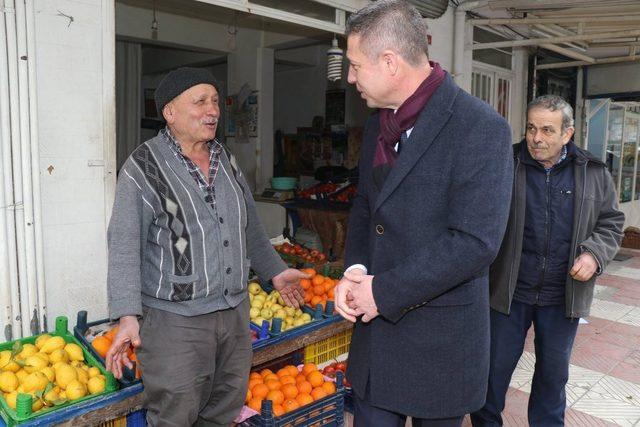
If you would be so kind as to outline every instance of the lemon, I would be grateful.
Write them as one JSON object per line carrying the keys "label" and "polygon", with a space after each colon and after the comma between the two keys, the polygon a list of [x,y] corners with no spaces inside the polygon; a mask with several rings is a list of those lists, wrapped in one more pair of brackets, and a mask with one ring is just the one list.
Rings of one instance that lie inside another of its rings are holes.
{"label": "lemon", "polygon": [[90,378],[92,378],[96,376],[101,374],[99,368],[95,367],[90,367],[88,373]]}
{"label": "lemon", "polygon": [[69,364],[75,368],[81,368],[85,365],[80,361],[74,360],[75,361],[71,361]]}
{"label": "lemon", "polygon": [[6,393],[9,393],[16,390],[19,385],[19,380],[15,373],[8,371],[0,373],[0,390]]}
{"label": "lemon", "polygon": [[32,357],[38,357],[45,361],[47,364],[48,366],[49,362],[49,355],[46,355],[48,354],[42,352],[38,352]]}
{"label": "lemon", "polygon": [[90,378],[87,385],[90,394],[96,394],[104,392],[106,385],[105,381],[103,378],[96,376],[97,377]]}
{"label": "lemon", "polygon": [[48,403],[52,403],[60,399],[57,391],[54,389],[52,389],[43,396],[45,401]]}
{"label": "lemon", "polygon": [[21,384],[16,390],[16,392],[21,393],[25,393],[24,386]]}
{"label": "lemon", "polygon": [[77,380],[73,380],[67,385],[66,390],[66,395],[69,400],[75,400],[84,397],[87,393],[87,389],[84,384]]}
{"label": "lemon", "polygon": [[58,394],[58,396],[60,399],[61,400],[67,400],[67,396],[65,390],[61,390]]}
{"label": "lemon", "polygon": [[49,382],[54,382],[55,378],[55,372],[53,368],[49,366],[48,366],[41,369],[40,372],[44,373],[47,378],[48,378]]}
{"label": "lemon", "polygon": [[16,362],[12,360],[11,356],[12,352],[7,350],[0,352],[0,371],[7,371],[16,372],[20,370],[20,366]]}
{"label": "lemon", "polygon": [[34,396],[32,406],[32,412],[36,412],[41,409],[44,405],[41,399],[35,398]]}
{"label": "lemon", "polygon": [[40,351],[47,354],[51,354],[53,351],[64,348],[65,342],[63,338],[59,336],[53,336],[44,343]]}
{"label": "lemon", "polygon": [[5,400],[9,407],[15,410],[16,408],[17,399],[18,393],[16,390],[5,395]]}
{"label": "lemon", "polygon": [[61,364],[55,371],[55,383],[61,387],[61,388],[66,389],[66,388],[70,382],[77,380],[77,372],[75,368],[67,364]]}
{"label": "lemon", "polygon": [[23,382],[25,378],[29,375],[24,369],[20,369],[15,373],[21,383]]}
{"label": "lemon", "polygon": [[48,362],[45,361],[41,358],[35,355],[29,357],[25,360],[24,369],[27,373],[32,373],[38,371],[47,366],[48,366]]}
{"label": "lemon", "polygon": [[64,347],[65,351],[69,354],[70,360],[77,361],[84,361],[84,355],[81,347],[78,345],[74,343],[69,343]]}
{"label": "lemon", "polygon": [[44,390],[49,381],[45,374],[41,372],[33,372],[26,377],[21,385],[24,387],[25,392],[34,392]]}
{"label": "lemon", "polygon": [[38,351],[37,347],[35,345],[26,343],[28,344],[23,344],[23,346],[22,350],[17,356],[17,358],[21,359],[25,359],[36,354]]}
{"label": "lemon", "polygon": [[39,350],[42,349],[42,348],[46,341],[50,339],[52,337],[48,334],[43,334],[38,337],[35,342],[35,345]]}
{"label": "lemon", "polygon": [[57,349],[59,350],[54,350],[49,356],[49,363],[54,364],[58,362],[62,362],[67,363],[69,360],[69,356],[67,352],[63,349]]}
{"label": "lemon", "polygon": [[77,367],[76,366],[77,377],[78,381],[79,381],[84,384],[87,384],[89,377],[88,373],[84,369]]}

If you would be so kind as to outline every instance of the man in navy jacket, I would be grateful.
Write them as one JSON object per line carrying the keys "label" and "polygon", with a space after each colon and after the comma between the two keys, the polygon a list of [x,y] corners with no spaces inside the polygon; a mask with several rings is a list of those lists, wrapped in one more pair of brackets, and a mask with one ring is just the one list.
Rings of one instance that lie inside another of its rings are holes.
{"label": "man in navy jacket", "polygon": [[522,353],[527,331],[534,324],[536,362],[528,408],[528,421],[531,426],[563,426],[566,402],[565,389],[569,373],[569,361],[580,317],[588,316],[593,296],[595,278],[615,255],[621,242],[624,214],[618,210],[617,198],[612,179],[604,163],[590,153],[575,146],[571,140],[574,131],[572,107],[559,96],[548,95],[532,100],[527,109],[526,140],[514,146],[514,195],[506,234],[498,256],[490,270],[491,300],[491,356],[488,392],[486,406],[472,416],[473,426],[502,426],[501,413],[505,405],[505,397],[512,374]]}
{"label": "man in navy jacket", "polygon": [[349,83],[354,83],[369,107],[380,109],[366,123],[361,157],[359,186],[349,219],[345,265],[351,266],[336,289],[336,307],[345,318],[355,322],[347,374],[355,393],[355,426],[402,426],[407,415],[413,417],[414,426],[459,426],[465,414],[480,408],[485,400],[489,358],[489,305],[488,268],[496,255],[506,226],[511,189],[511,133],[508,124],[488,105],[461,90],[438,64],[428,61],[426,25],[418,12],[404,1],[380,0],[351,15],[347,25],[347,56],[350,62]]}

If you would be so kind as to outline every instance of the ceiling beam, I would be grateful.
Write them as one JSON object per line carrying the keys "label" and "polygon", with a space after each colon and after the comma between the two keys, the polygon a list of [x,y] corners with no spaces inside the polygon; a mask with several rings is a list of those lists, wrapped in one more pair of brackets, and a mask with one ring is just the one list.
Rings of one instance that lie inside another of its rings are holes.
{"label": "ceiling beam", "polygon": [[311,1],[333,7],[344,11],[351,12],[355,12],[364,7],[370,3],[368,0],[311,0]]}
{"label": "ceiling beam", "polygon": [[633,55],[629,56],[624,56],[604,58],[599,58],[595,60],[595,63],[589,63],[585,61],[571,61],[537,65],[536,68],[538,70],[553,69],[566,68],[589,65],[595,65],[616,63],[636,61],[640,61],[640,55]]}
{"label": "ceiling beam", "polygon": [[501,48],[506,47],[514,47],[538,45],[546,43],[554,44],[586,40],[590,40],[621,37],[635,37],[640,36],[640,30],[627,30],[623,31],[586,34],[567,36],[544,38],[537,38],[499,42],[479,43],[473,45],[472,50]]}
{"label": "ceiling beam", "polygon": [[541,44],[540,47],[554,52],[559,53],[570,58],[576,59],[584,62],[591,63],[591,64],[595,62],[595,58],[593,58],[587,55],[565,48],[551,44]]}
{"label": "ceiling beam", "polygon": [[[602,0],[491,0],[488,6],[492,9],[551,9],[564,9],[574,7],[583,7],[591,5],[602,5]],[[620,4],[623,1],[609,0],[609,2]]]}
{"label": "ceiling beam", "polygon": [[322,30],[338,34],[344,34],[345,30],[344,25],[340,25],[336,23],[309,17],[279,9],[268,7],[253,3],[247,0],[197,0],[197,1],[238,11],[282,21],[289,23],[293,23],[308,27]]}
{"label": "ceiling beam", "polygon": [[564,17],[542,18],[480,18],[470,19],[467,21],[475,25],[523,25],[546,24],[590,23],[608,22],[615,23],[634,21],[640,22],[640,15],[634,15],[595,16],[589,17]]}

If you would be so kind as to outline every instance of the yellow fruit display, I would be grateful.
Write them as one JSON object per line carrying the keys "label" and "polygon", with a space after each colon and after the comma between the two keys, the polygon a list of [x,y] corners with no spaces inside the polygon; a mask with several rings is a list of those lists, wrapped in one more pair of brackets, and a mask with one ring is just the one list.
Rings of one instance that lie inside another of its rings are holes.
{"label": "yellow fruit display", "polygon": [[15,373],[18,378],[20,383],[22,383],[27,376],[29,375],[24,369],[20,369]]}
{"label": "yellow fruit display", "polygon": [[55,380],[55,373],[54,369],[50,366],[47,366],[40,370],[40,372],[42,372],[48,378],[49,382],[54,382]]}
{"label": "yellow fruit display", "polygon": [[25,359],[36,354],[38,352],[38,348],[35,345],[26,343],[28,344],[23,344],[23,346],[22,351],[18,354],[16,358],[19,359]]}
{"label": "yellow fruit display", "polygon": [[34,398],[32,402],[32,412],[36,412],[41,409],[43,408],[44,404],[41,399]]}
{"label": "yellow fruit display", "polygon": [[28,373],[32,373],[40,370],[48,366],[48,362],[42,358],[35,355],[27,358],[24,362],[24,370]]}
{"label": "yellow fruit display", "polygon": [[85,396],[87,393],[87,389],[84,384],[77,380],[72,380],[67,386],[65,390],[67,399],[72,400],[78,399]]}
{"label": "yellow fruit display", "polygon": [[33,372],[27,376],[21,385],[24,387],[24,391],[28,393],[31,392],[35,392],[39,391],[44,390],[47,385],[49,381],[45,374],[41,372]]}
{"label": "yellow fruit display", "polygon": [[35,346],[40,350],[41,350],[45,342],[51,338],[51,336],[47,334],[43,334],[38,337],[35,342]]}
{"label": "yellow fruit display", "polygon": [[55,371],[55,381],[57,385],[64,389],[66,389],[69,383],[77,380],[77,370],[73,367],[67,364],[61,364]]}
{"label": "yellow fruit display", "polygon": [[17,376],[13,372],[9,371],[4,372],[0,373],[0,389],[2,392],[9,393],[15,391],[19,385],[19,380]]}
{"label": "yellow fruit display", "polygon": [[101,393],[105,391],[106,384],[104,379],[100,376],[96,376],[91,378],[90,378],[87,385],[89,393],[92,394],[96,394]]}
{"label": "yellow fruit display", "polygon": [[12,352],[8,350],[0,351],[0,371],[10,371],[15,373],[20,370],[20,366],[11,358]]}
{"label": "yellow fruit display", "polygon": [[88,372],[83,369],[84,368],[76,367],[77,377],[77,378],[81,383],[85,384],[89,381],[89,377]]}
{"label": "yellow fruit display", "polygon": [[66,342],[62,337],[58,336],[54,336],[45,341],[40,351],[47,354],[50,354],[56,350],[64,348]]}
{"label": "yellow fruit display", "polygon": [[62,362],[67,363],[69,360],[69,356],[67,352],[63,349],[61,348],[62,349],[54,350],[49,356],[49,361],[52,365],[58,362]]}
{"label": "yellow fruit display", "polygon": [[81,347],[78,345],[74,343],[68,343],[64,348],[64,349],[69,355],[70,360],[77,361],[84,361],[84,355]]}
{"label": "yellow fruit display", "polygon": [[101,374],[100,370],[96,367],[90,367],[88,373],[90,378],[92,378]]}
{"label": "yellow fruit display", "polygon": [[55,389],[51,389],[50,391],[43,395],[44,400],[49,404],[59,400],[59,396],[57,391]]}
{"label": "yellow fruit display", "polygon": [[16,408],[17,399],[18,393],[16,390],[5,395],[4,397],[9,407],[15,410]]}

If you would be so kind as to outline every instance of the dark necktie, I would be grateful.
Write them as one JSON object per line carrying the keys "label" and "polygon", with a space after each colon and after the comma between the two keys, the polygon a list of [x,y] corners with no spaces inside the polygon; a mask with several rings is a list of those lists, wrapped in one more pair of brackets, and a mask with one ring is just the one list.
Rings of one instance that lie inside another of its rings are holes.
{"label": "dark necktie", "polygon": [[408,138],[407,135],[406,131],[403,131],[401,134],[400,140],[398,143],[397,149],[397,153],[400,154],[401,150],[406,142]]}

